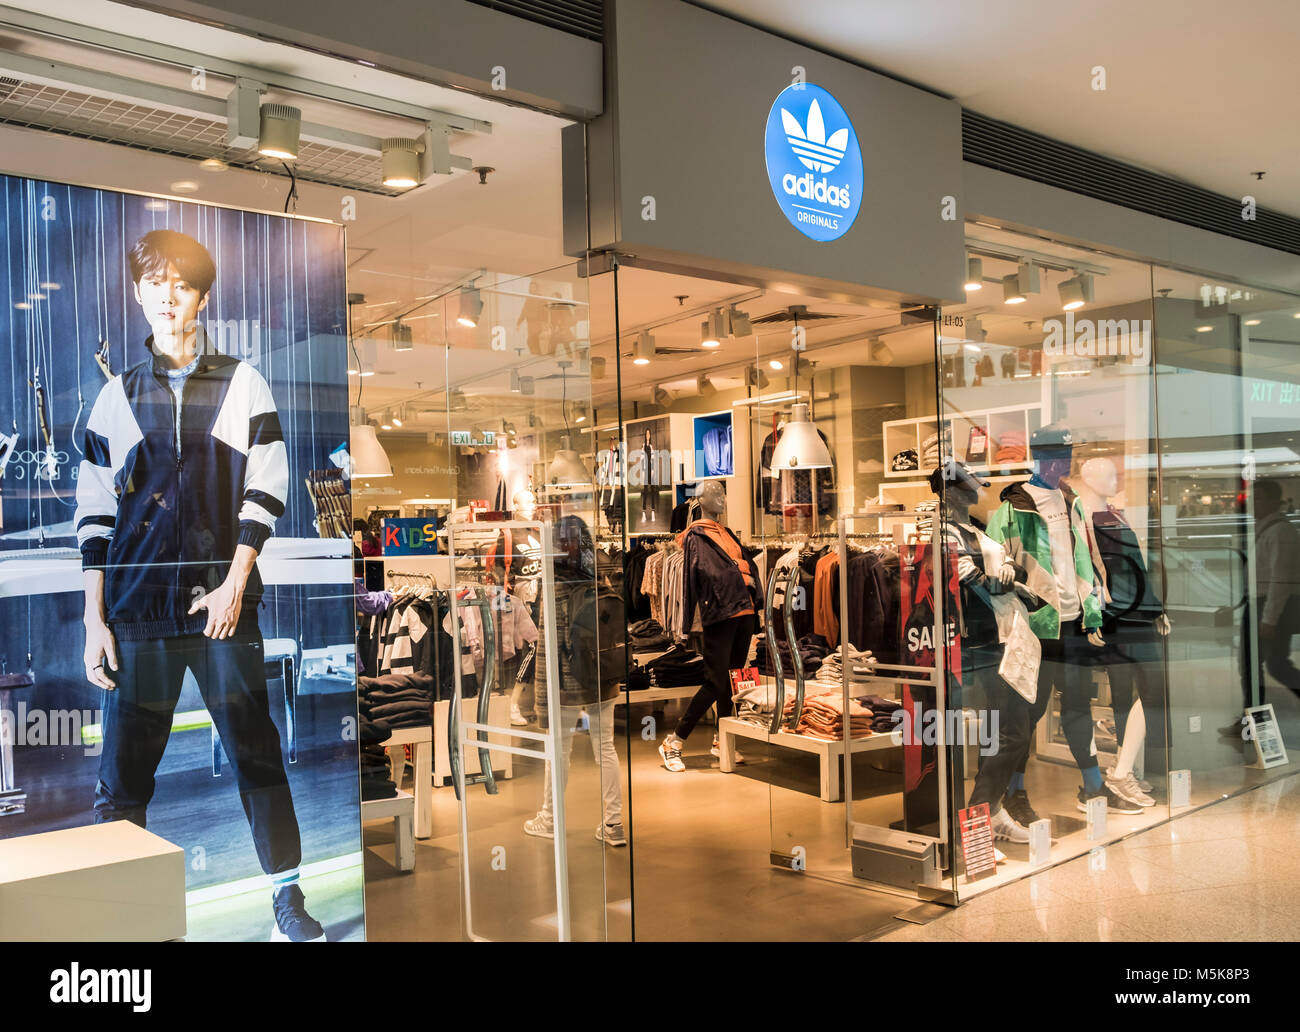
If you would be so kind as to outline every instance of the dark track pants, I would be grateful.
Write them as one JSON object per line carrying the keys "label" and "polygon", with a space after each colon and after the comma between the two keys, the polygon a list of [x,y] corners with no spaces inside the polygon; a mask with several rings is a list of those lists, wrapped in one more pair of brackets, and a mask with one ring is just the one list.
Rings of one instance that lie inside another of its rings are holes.
{"label": "dark track pants", "polygon": [[704,628],[701,653],[706,667],[707,680],[691,700],[676,729],[676,733],[682,740],[689,736],[698,722],[715,702],[719,718],[732,715],[732,689],[729,671],[743,667],[754,634],[757,628],[757,619],[752,613],[722,621]]}
{"label": "dark track pants", "polygon": [[257,627],[241,627],[231,639],[217,640],[195,635],[146,641],[118,641],[119,671],[106,671],[118,688],[103,692],[103,744],[94,804],[96,823],[125,819],[145,828],[147,807],[155,791],[155,775],[170,736],[173,716],[187,669],[192,671],[231,765],[263,872],[273,874],[297,869],[301,859],[300,833],[282,758],[280,737],[270,715],[262,639]]}

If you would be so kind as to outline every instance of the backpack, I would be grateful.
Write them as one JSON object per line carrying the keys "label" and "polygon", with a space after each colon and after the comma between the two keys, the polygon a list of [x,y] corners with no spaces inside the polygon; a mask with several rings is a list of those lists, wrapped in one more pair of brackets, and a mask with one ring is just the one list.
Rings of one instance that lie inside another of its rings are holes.
{"label": "backpack", "polygon": [[589,585],[574,591],[569,600],[569,657],[571,674],[583,688],[595,692],[598,686],[600,696],[612,696],[614,687],[624,681],[628,674],[628,658],[626,606],[623,596],[612,588]]}

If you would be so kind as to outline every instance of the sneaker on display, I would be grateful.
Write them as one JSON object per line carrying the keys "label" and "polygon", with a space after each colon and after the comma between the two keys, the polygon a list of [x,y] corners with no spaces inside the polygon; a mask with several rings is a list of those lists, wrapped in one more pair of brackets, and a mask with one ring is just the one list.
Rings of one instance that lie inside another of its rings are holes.
{"label": "sneaker on display", "polygon": [[1088,792],[1082,787],[1078,790],[1077,797],[1078,801],[1077,808],[1082,812],[1086,812],[1088,802],[1091,798],[1105,797],[1107,801],[1107,810],[1112,813],[1127,814],[1141,814],[1143,807],[1136,803],[1127,801],[1121,798],[1104,785],[1094,792]]}
{"label": "sneaker on display", "polygon": [[670,735],[658,747],[658,751],[663,761],[665,768],[671,772],[677,773],[684,772],[686,768],[682,756],[682,740],[674,735]]}
{"label": "sneaker on display", "polygon": [[616,847],[622,847],[627,845],[627,837],[622,823],[603,824],[596,829],[595,836],[597,840]]}
{"label": "sneaker on display", "polygon": [[[1141,777],[1135,776],[1136,782],[1141,791],[1149,795],[1152,791],[1153,787],[1152,783]],[[1113,768],[1106,768],[1105,773],[1106,780],[1110,780],[1113,776]],[[1146,805],[1154,805],[1154,800],[1152,804],[1143,804]]]}
{"label": "sneaker on display", "polygon": [[1026,791],[1022,789],[1004,796],[1003,803],[1004,809],[1014,822],[1026,829],[1040,818],[1030,805]]}
{"label": "sneaker on display", "polygon": [[529,722],[525,719],[517,705],[512,705],[510,717],[510,722],[512,726],[521,727],[526,726]]}
{"label": "sneaker on display", "polygon": [[1108,770],[1105,782],[1106,787],[1117,797],[1127,803],[1134,804],[1140,807],[1153,807],[1156,801],[1142,789],[1136,778],[1131,772],[1121,778],[1115,778]]}
{"label": "sneaker on display", "polygon": [[295,883],[282,888],[273,894],[273,909],[276,925],[272,932],[271,941],[313,942],[327,941],[323,927],[306,912],[305,897],[299,885]]}
{"label": "sneaker on display", "polygon": [[553,820],[540,812],[533,818],[524,822],[524,832],[531,836],[554,839],[554,833]]}
{"label": "sneaker on display", "polygon": [[1010,815],[1005,808],[1001,808],[991,819],[991,829],[995,840],[1005,840],[1015,843],[1024,844],[1029,842],[1030,838],[1028,830],[1017,823]]}
{"label": "sneaker on display", "polygon": [[[719,737],[715,735],[712,744],[710,751],[711,757],[720,758],[720,744]],[[746,762],[745,757],[738,749],[733,752],[734,763],[738,764],[742,764]]]}

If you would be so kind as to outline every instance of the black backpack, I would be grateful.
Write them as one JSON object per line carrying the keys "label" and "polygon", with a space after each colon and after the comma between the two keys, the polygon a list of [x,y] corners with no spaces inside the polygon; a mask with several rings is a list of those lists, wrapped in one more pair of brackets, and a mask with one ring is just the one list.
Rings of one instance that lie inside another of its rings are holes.
{"label": "black backpack", "polygon": [[625,599],[620,593],[610,588],[590,585],[574,590],[569,600],[569,654],[571,674],[584,688],[594,690],[599,686],[601,696],[609,695],[611,687],[626,680],[628,655]]}

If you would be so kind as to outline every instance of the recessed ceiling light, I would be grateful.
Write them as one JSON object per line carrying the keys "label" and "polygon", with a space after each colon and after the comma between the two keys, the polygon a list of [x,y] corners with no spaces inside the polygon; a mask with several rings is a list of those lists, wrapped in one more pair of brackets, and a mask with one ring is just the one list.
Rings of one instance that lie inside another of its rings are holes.
{"label": "recessed ceiling light", "polygon": [[197,192],[199,189],[199,185],[196,181],[190,180],[178,180],[170,184],[171,192],[184,194]]}
{"label": "recessed ceiling light", "polygon": [[774,370],[779,371],[784,368],[783,363],[777,359],[771,359],[769,362],[769,367]]}
{"label": "recessed ceiling light", "polygon": [[1245,320],[1244,324],[1247,326],[1256,326],[1261,324],[1261,319],[1256,318]]}
{"label": "recessed ceiling light", "polygon": [[1210,325],[1204,325],[1196,327],[1196,332],[1201,333],[1211,332],[1215,328]]}

